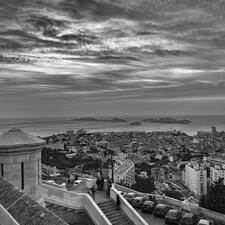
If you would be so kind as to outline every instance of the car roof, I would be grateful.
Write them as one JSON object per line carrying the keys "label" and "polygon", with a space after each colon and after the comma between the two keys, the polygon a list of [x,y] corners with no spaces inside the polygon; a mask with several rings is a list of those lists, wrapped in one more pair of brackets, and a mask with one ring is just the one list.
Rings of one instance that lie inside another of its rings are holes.
{"label": "car roof", "polygon": [[179,211],[177,210],[172,209],[168,211],[167,216],[177,216]]}
{"label": "car roof", "polygon": [[140,200],[138,199],[143,199],[143,197],[142,196],[138,196],[134,198],[136,199]]}
{"label": "car roof", "polygon": [[194,216],[194,214],[190,213],[185,213],[183,216],[183,218],[193,218]]}
{"label": "car roof", "polygon": [[152,201],[148,200],[144,202],[144,205],[151,205],[156,204]]}
{"label": "car roof", "polygon": [[209,225],[210,223],[208,220],[204,219],[200,219],[199,223],[197,224],[201,225],[199,224],[204,225]]}
{"label": "car roof", "polygon": [[177,211],[179,210],[171,209],[167,212],[175,213],[179,212]]}
{"label": "car roof", "polygon": [[160,208],[162,208],[169,207],[165,204],[160,204],[162,203],[159,204],[155,207]]}

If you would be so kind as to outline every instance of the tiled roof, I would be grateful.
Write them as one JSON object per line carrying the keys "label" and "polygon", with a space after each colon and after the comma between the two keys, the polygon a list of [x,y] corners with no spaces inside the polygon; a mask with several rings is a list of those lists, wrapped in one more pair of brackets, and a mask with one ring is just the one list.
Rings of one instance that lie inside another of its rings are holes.
{"label": "tiled roof", "polygon": [[7,209],[8,207],[14,203],[17,199],[21,197],[24,193],[20,192],[17,190],[16,190],[15,186],[11,185],[0,177],[0,203],[3,207]]}
{"label": "tiled roof", "polygon": [[94,224],[90,218],[86,213],[84,210],[77,210],[61,206],[52,204],[47,204],[47,206],[46,207],[54,213],[56,214],[69,224],[72,225],[94,225]]}
{"label": "tiled roof", "polygon": [[14,218],[20,225],[68,225],[67,223],[53,213],[51,212],[47,209],[43,207],[33,200],[27,195],[25,193],[21,192],[12,185],[0,177],[0,203]]}
{"label": "tiled roof", "polygon": [[3,146],[18,146],[23,145],[36,144],[34,145],[40,144],[40,145],[45,143],[45,141],[32,135],[25,132],[20,129],[17,128],[13,128],[11,129],[5,133],[4,132],[1,136],[0,134],[0,149],[2,145]]}

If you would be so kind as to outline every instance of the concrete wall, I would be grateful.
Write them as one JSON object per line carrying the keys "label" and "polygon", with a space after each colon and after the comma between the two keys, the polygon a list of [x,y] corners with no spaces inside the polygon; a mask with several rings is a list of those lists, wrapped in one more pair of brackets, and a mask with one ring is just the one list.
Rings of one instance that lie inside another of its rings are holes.
{"label": "concrete wall", "polygon": [[41,189],[42,197],[43,195],[45,201],[51,203],[58,205],[64,206],[69,208],[78,209],[84,209],[88,214],[92,220],[96,225],[112,225],[111,223],[104,214],[98,206],[88,194],[79,194],[72,192],[71,192],[58,188],[44,184],[41,185]]}
{"label": "concrete wall", "polygon": [[36,151],[34,152],[29,152],[21,154],[19,154],[1,155],[0,163],[2,163],[4,168],[3,173],[3,177],[12,184],[22,190],[21,165],[22,161],[24,164],[24,187],[23,191],[30,195],[34,200],[38,200],[40,198],[39,185],[39,183],[40,185],[42,180],[41,173],[41,151]]}
{"label": "concrete wall", "polygon": [[117,195],[119,195],[120,199],[120,206],[123,211],[135,225],[148,225],[148,224],[137,212],[125,199],[121,194],[119,194],[118,190],[116,188],[112,187],[110,190],[110,198],[116,201]]}

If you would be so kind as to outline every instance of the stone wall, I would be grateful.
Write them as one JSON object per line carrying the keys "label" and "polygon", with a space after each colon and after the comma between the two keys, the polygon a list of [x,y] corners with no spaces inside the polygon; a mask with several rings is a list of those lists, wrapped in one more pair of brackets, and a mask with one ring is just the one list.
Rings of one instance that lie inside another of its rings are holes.
{"label": "stone wall", "polygon": [[57,205],[63,206],[68,208],[80,210],[80,209],[84,209],[89,216],[96,225],[112,225],[111,223],[103,213],[98,206],[88,194],[79,194],[51,186],[42,183],[41,187],[41,191],[42,195],[44,198],[45,202]]}
{"label": "stone wall", "polygon": [[[38,200],[40,197],[39,188],[39,184],[41,184],[41,151],[37,152],[30,152],[22,154],[13,154],[9,156],[11,157],[7,156],[1,155],[1,162],[3,165],[4,170],[3,173],[3,177],[12,184],[28,194],[29,195],[35,200]],[[22,189],[22,185],[21,164],[22,162],[24,165],[24,189]]]}

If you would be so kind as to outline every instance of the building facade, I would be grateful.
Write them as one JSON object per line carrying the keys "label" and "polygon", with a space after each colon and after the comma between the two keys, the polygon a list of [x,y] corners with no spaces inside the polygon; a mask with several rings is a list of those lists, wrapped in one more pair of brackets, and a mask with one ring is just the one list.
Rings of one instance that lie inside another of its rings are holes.
{"label": "building facade", "polygon": [[118,160],[120,165],[114,170],[114,182],[116,183],[120,183],[126,186],[127,186],[131,187],[134,183],[135,185],[135,166],[133,162],[131,160],[127,159],[122,159],[124,160]]}
{"label": "building facade", "polygon": [[44,140],[35,137],[21,130],[16,128],[12,128],[7,132],[1,135],[0,136],[0,175],[12,184],[29,195],[35,200],[39,200],[41,197],[40,190],[40,186],[42,179],[41,154],[42,147],[44,146]]}
{"label": "building facade", "polygon": [[225,186],[225,165],[212,165],[214,166],[210,166],[210,182],[211,184],[218,180],[220,178],[222,178]]}
{"label": "building facade", "polygon": [[194,163],[188,163],[185,167],[185,184],[189,189],[191,191],[198,197],[200,197],[207,194],[207,171],[201,165]]}

